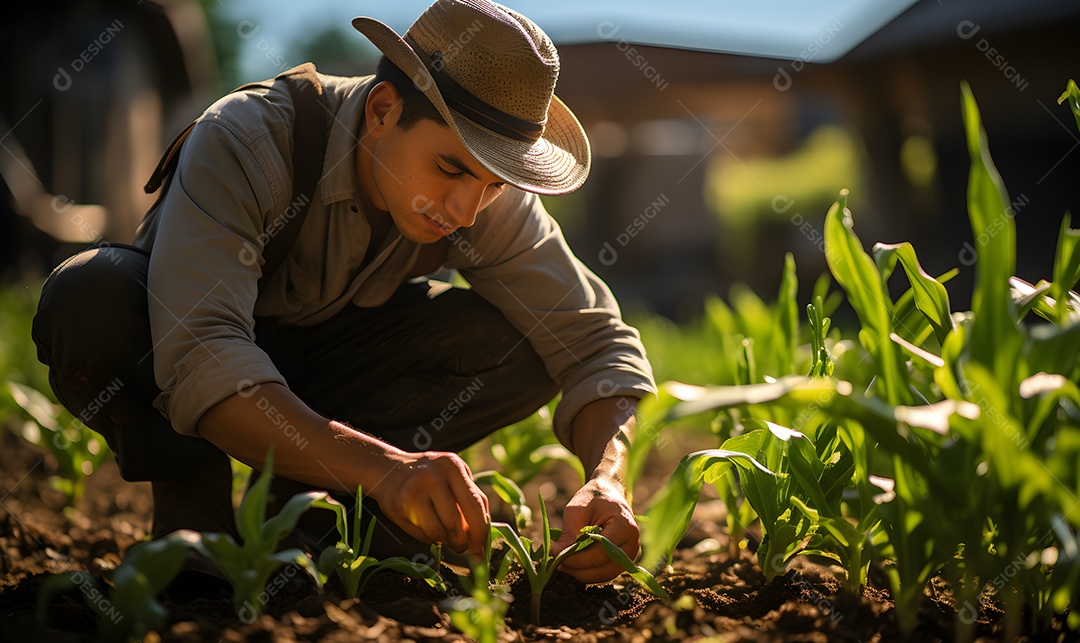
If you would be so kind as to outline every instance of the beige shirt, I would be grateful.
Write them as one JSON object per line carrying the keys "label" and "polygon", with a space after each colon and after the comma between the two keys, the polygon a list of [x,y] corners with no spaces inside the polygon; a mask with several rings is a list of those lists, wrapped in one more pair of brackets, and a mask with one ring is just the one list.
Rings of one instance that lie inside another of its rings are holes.
{"label": "beige shirt", "polygon": [[[321,76],[328,108],[333,115],[322,178],[299,235],[286,260],[260,291],[261,249],[277,221],[291,210],[293,105],[284,88],[259,89],[226,95],[204,112],[182,148],[179,165],[163,200],[149,213],[137,233],[135,245],[152,251],[147,284],[156,380],[162,391],[155,404],[181,434],[196,435],[196,423],[208,408],[254,383],[286,382],[254,338],[254,316],[269,316],[300,327],[324,321],[349,305],[377,308],[413,273],[421,246],[404,238],[393,228],[370,263],[362,266],[372,230],[363,213],[355,157],[362,113],[371,79]],[[554,418],[557,437],[568,446],[570,422],[581,408],[599,398],[615,395],[641,397],[656,391],[651,370],[637,331],[623,323],[617,303],[606,285],[571,253],[558,226],[535,194],[509,188],[478,215],[474,226],[454,232],[444,267],[458,270],[476,292],[496,306],[529,341],[564,394]]]}

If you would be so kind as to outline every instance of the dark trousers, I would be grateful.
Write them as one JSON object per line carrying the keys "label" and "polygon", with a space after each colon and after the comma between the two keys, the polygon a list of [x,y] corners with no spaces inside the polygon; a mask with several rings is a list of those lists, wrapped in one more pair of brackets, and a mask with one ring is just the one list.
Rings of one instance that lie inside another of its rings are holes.
{"label": "dark trousers", "polygon": [[[554,397],[557,389],[527,340],[493,306],[469,290],[453,288],[429,298],[427,284],[404,284],[384,306],[366,309],[350,305],[328,321],[309,327],[285,325],[265,317],[256,320],[256,343],[265,350],[297,396],[317,412],[353,426],[408,451],[458,451],[499,428],[525,418]],[[50,382],[60,402],[87,425],[103,435],[116,454],[121,474],[127,481],[185,480],[226,456],[206,440],[180,435],[151,404],[160,392],[153,375],[153,345],[148,321],[146,279],[149,257],[144,251],[126,246],[108,246],[81,252],[57,267],[44,285],[32,332],[40,360],[49,367]]]}

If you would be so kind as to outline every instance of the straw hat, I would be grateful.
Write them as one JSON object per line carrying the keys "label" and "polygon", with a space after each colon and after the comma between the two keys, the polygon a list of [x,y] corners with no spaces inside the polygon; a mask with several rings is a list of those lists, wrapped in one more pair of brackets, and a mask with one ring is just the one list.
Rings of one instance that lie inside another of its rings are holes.
{"label": "straw hat", "polygon": [[384,23],[368,17],[357,17],[351,22],[427,96],[470,153],[493,174],[525,190],[542,194],[562,194],[576,189],[586,180],[592,160],[588,139],[576,117],[554,93],[559,70],[558,53],[548,36],[532,21],[507,7],[484,0],[436,0],[401,37]]}

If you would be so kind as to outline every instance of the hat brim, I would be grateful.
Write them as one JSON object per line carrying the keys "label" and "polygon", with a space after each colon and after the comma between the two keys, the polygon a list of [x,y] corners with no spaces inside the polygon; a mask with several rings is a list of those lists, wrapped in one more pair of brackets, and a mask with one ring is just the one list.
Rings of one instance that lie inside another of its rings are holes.
{"label": "hat brim", "polygon": [[576,117],[557,96],[551,97],[544,134],[535,142],[520,141],[501,135],[483,127],[448,107],[428,69],[410,46],[392,29],[380,21],[367,17],[356,17],[352,22],[354,28],[368,38],[387,58],[412,79],[417,87],[432,103],[469,152],[488,170],[505,181],[526,191],[549,195],[563,194],[579,188],[587,178],[591,163],[591,151],[586,133]]}

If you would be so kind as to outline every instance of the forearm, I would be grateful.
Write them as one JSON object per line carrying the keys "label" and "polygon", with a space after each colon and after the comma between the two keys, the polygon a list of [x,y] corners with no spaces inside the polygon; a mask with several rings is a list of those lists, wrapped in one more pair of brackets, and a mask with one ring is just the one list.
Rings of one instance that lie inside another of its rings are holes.
{"label": "forearm", "polygon": [[616,484],[622,489],[624,484],[630,433],[635,425],[635,415],[638,399],[631,397],[611,397],[594,401],[582,408],[572,422],[573,451],[581,460],[589,479],[600,478]]}
{"label": "forearm", "polygon": [[260,470],[270,447],[274,447],[274,474],[329,490],[355,492],[358,484],[362,484],[365,494],[373,492],[393,466],[392,458],[401,451],[371,436],[324,417],[312,410],[284,386],[270,382],[248,392],[235,394],[209,409],[198,422],[197,429],[200,435],[233,457]]}

